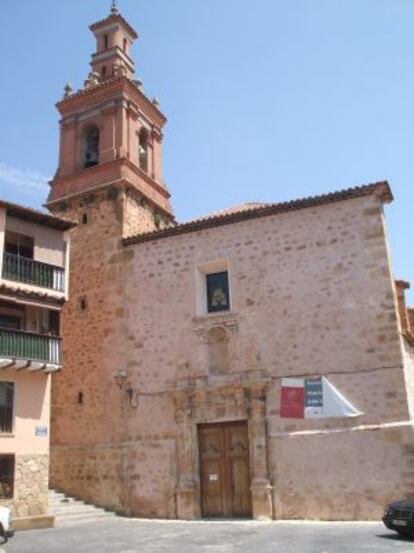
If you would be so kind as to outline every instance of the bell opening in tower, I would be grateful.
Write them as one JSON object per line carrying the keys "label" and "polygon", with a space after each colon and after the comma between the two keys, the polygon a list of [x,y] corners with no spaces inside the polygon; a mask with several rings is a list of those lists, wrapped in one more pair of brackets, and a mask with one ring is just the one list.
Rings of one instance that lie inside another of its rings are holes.
{"label": "bell opening in tower", "polygon": [[99,164],[99,135],[100,135],[98,127],[94,125],[87,128],[84,133],[84,145],[83,168],[89,168],[95,166]]}
{"label": "bell opening in tower", "polygon": [[148,133],[146,129],[142,128],[139,133],[139,165],[140,169],[146,173],[148,172]]}

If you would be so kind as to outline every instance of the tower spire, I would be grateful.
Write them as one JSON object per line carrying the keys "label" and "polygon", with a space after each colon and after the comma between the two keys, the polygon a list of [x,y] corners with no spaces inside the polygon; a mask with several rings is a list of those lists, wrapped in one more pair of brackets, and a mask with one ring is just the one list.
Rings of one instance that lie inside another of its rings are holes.
{"label": "tower spire", "polygon": [[117,0],[112,0],[111,5],[111,14],[118,14]]}

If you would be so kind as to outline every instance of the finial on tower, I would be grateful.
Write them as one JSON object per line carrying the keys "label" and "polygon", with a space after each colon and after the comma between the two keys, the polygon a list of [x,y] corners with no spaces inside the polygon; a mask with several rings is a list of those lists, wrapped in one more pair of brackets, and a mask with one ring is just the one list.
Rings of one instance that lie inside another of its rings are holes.
{"label": "finial on tower", "polygon": [[112,0],[111,7],[111,14],[118,14],[117,0]]}
{"label": "finial on tower", "polygon": [[69,82],[65,85],[64,90],[64,97],[65,99],[69,97],[69,96],[73,94],[73,91],[72,86],[70,82]]}

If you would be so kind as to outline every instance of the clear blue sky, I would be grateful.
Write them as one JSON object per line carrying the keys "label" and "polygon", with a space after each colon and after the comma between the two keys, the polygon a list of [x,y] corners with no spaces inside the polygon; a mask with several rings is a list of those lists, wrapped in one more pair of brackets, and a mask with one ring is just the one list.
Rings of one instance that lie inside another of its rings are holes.
{"label": "clear blue sky", "polygon": [[[120,11],[141,34],[133,52],[139,75],[149,96],[156,93],[168,118],[164,147],[164,171],[179,221],[248,200],[282,201],[331,191],[388,178],[396,199],[386,210],[396,277],[414,281],[414,258],[411,245],[414,226],[412,218],[414,165],[414,0],[126,0],[119,0]],[[94,42],[87,25],[108,15],[110,0],[1,0],[0,55],[1,59],[0,196],[27,205],[40,206],[48,193],[45,182],[56,170],[58,147],[58,115],[54,108],[68,79],[78,89],[87,75]],[[414,292],[409,294],[414,305]]]}

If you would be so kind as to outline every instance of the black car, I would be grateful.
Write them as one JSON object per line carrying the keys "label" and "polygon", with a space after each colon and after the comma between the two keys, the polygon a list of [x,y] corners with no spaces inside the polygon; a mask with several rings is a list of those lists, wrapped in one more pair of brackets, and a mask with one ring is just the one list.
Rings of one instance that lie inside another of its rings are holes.
{"label": "black car", "polygon": [[401,535],[414,537],[414,499],[412,500],[407,500],[397,501],[389,504],[385,509],[384,515],[382,519],[386,527],[397,532]]}

